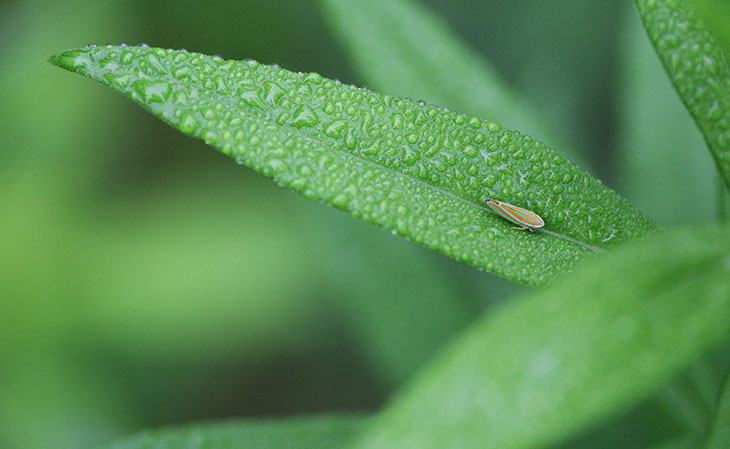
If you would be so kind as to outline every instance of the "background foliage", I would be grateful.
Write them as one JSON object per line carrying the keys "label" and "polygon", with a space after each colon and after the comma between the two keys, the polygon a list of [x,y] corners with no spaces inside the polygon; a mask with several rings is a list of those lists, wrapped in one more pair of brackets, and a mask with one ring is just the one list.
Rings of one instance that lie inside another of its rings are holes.
{"label": "background foliage", "polygon": [[[234,59],[249,58],[366,85],[325,24],[317,3],[295,1],[211,3],[201,11],[195,2],[144,2],[122,7],[115,2],[78,3],[25,0],[0,4],[0,81],[9,88],[0,92],[0,103],[10,112],[0,124],[0,298],[0,447],[78,447],[160,425],[231,416],[285,415],[303,412],[374,409],[440,345],[484,310],[523,289],[409,244],[334,211],[306,201],[188,139],[102,87],[76,77],[62,76],[43,61],[50,53],[91,42],[148,42],[160,47],[184,48]],[[567,0],[461,3],[455,8],[427,1],[509,84],[586,163],[585,167],[663,225],[704,221],[718,212],[713,165],[693,124],[670,85],[629,3]],[[706,425],[724,354],[706,360],[654,397],[608,423],[625,429],[620,438],[661,441],[640,423],[658,409],[681,424]],[[599,424],[569,444],[607,434]],[[375,264],[385,251],[388,264]]]}

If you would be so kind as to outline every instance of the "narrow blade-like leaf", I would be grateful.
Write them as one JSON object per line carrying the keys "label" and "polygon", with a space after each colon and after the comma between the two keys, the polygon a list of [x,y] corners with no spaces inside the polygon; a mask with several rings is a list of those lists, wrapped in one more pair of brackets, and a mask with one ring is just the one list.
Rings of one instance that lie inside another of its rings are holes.
{"label": "narrow blade-like leaf", "polygon": [[730,69],[726,54],[717,41],[705,27],[697,15],[685,0],[636,0],[636,4],[646,29],[677,91],[702,132],[725,183],[730,189]]}
{"label": "narrow blade-like leaf", "polygon": [[[52,63],[99,81],[119,91],[182,132],[198,137],[230,156],[311,199],[323,201],[381,227],[476,266],[525,283],[542,284],[570,268],[597,245],[608,247],[657,229],[654,223],[615,193],[540,142],[479,119],[323,79],[320,75],[296,73],[250,61],[230,61],[189,52],[150,48],[106,46],[67,51],[51,58]],[[488,195],[534,210],[546,220],[546,228],[537,233],[515,232],[506,221],[487,212],[480,200]]]}
{"label": "narrow blade-like leaf", "polygon": [[368,422],[367,418],[351,416],[321,416],[309,418],[294,418],[275,420],[252,420],[219,424],[197,425],[160,431],[149,432],[103,447],[107,449],[246,449],[337,449],[344,448],[347,442]]}
{"label": "narrow blade-like leaf", "polygon": [[695,8],[711,33],[716,37],[723,47],[727,54],[730,52],[730,3],[725,0],[689,0],[690,4]]}
{"label": "narrow blade-like leaf", "polygon": [[714,420],[708,440],[706,449],[730,449],[730,370],[728,373],[724,388],[718,403]]}
{"label": "narrow blade-like leaf", "polygon": [[450,29],[447,23],[427,8],[412,0],[320,0],[326,18],[335,35],[345,47],[357,71],[371,88],[394,95],[426,100],[467,114],[479,116],[498,123],[509,129],[519,130],[523,133],[543,139],[554,145],[559,144],[558,152],[575,159],[575,152],[567,152],[564,146],[554,136],[550,129],[531,107],[513,91],[488,62]]}
{"label": "narrow blade-like leaf", "polygon": [[698,217],[717,218],[717,194],[719,178],[712,156],[707,150],[701,133],[677,95],[660,62],[632,5],[627,3],[623,17],[620,51],[621,61],[619,104],[620,112],[618,117],[620,161],[617,167],[620,192],[643,211],[664,225],[669,225],[696,221]]}
{"label": "narrow blade-like leaf", "polygon": [[398,448],[402,449],[543,448],[644,397],[711,347],[730,338],[730,226],[719,227],[705,227],[664,234],[639,244],[626,246],[581,268],[553,287],[516,302],[484,318],[422,372],[385,411],[353,447],[364,449]]}

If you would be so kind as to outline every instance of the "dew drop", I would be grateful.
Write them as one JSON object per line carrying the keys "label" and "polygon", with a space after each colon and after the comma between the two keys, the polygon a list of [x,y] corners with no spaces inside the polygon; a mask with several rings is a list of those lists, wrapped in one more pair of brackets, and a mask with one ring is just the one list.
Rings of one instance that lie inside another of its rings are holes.
{"label": "dew drop", "polygon": [[289,166],[283,160],[274,158],[272,158],[267,161],[268,166],[269,166],[274,173],[282,173],[289,170]]}
{"label": "dew drop", "polygon": [[257,89],[245,89],[241,88],[237,92],[238,97],[243,101],[245,105],[253,106],[262,109],[264,109],[265,102],[260,93]]}
{"label": "dew drop", "polygon": [[315,72],[309,72],[304,78],[305,81],[318,85],[321,84],[322,80],[323,79],[321,75]]}
{"label": "dew drop", "polygon": [[340,138],[342,134],[342,130],[344,129],[348,122],[344,120],[337,120],[330,123],[326,126],[324,131],[327,136],[335,138]]}
{"label": "dew drop", "polygon": [[264,84],[264,96],[266,101],[270,103],[276,103],[285,93],[283,89],[277,84],[271,81],[266,81]]}
{"label": "dew drop", "polygon": [[192,134],[199,126],[199,124],[192,114],[185,114],[180,122],[179,127],[182,132],[186,134]]}
{"label": "dew drop", "polygon": [[308,166],[304,164],[303,164],[298,167],[297,166],[297,171],[300,175],[304,176],[308,176],[312,174],[313,170]]}
{"label": "dew drop", "polygon": [[164,103],[169,97],[172,90],[169,84],[163,81],[159,81],[143,80],[141,79],[134,82],[132,86],[135,91],[139,94],[145,103]]}
{"label": "dew drop", "polygon": [[348,196],[342,193],[341,193],[337,195],[332,199],[332,204],[337,207],[340,208],[344,208],[349,204],[349,200]]}
{"label": "dew drop", "polygon": [[466,155],[470,157],[475,157],[479,154],[477,148],[471,145],[467,145],[463,150]]}
{"label": "dew drop", "polygon": [[396,113],[391,116],[391,120],[393,128],[396,129],[403,129],[404,125],[404,118],[402,114]]}
{"label": "dew drop", "polygon": [[499,125],[495,123],[489,122],[487,125],[488,130],[495,133],[498,132],[500,132],[502,129],[503,128]]}
{"label": "dew drop", "polygon": [[132,75],[128,73],[120,74],[107,73],[104,76],[110,84],[120,89],[126,88],[132,78]]}
{"label": "dew drop", "polygon": [[319,123],[319,119],[315,111],[311,107],[304,105],[302,105],[295,111],[290,123],[294,127],[299,129],[306,126],[309,127],[315,126]]}

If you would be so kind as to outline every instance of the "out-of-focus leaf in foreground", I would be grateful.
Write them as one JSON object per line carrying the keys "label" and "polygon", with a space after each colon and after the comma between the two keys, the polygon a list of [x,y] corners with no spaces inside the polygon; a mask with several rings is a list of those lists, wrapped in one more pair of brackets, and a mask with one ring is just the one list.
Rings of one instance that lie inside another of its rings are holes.
{"label": "out-of-focus leaf in foreground", "polygon": [[322,417],[285,419],[269,421],[243,421],[220,424],[198,425],[188,427],[145,433],[104,447],[104,449],[261,449],[341,449],[367,422],[367,418],[348,416],[324,416]]}
{"label": "out-of-focus leaf in foreground", "polygon": [[545,447],[638,401],[710,348],[730,338],[730,225],[679,230],[623,247],[585,265],[550,288],[511,304],[481,320],[413,380],[358,441],[355,448],[443,449],[497,447],[503,449]]}
{"label": "out-of-focus leaf in foreground", "polygon": [[[326,202],[355,216],[460,260],[518,281],[540,285],[568,269],[597,246],[611,247],[629,238],[642,236],[657,228],[654,223],[610,189],[538,141],[477,118],[327,80],[314,73],[296,73],[250,61],[230,61],[194,53],[154,48],[106,46],[72,50],[53,56],[50,62],[98,81],[122,93],[182,132],[202,139],[225,154],[311,199]],[[480,200],[488,195],[526,207],[542,215],[547,224],[541,233],[514,232],[510,223],[487,212]]]}
{"label": "out-of-focus leaf in foreground", "polygon": [[729,371],[722,394],[719,400],[714,420],[708,440],[707,449],[730,449],[730,371]]}
{"label": "out-of-focus leaf in foreground", "polygon": [[636,4],[646,29],[677,91],[702,132],[725,183],[730,189],[730,68],[727,55],[715,38],[709,32],[686,0],[636,0]]}
{"label": "out-of-focus leaf in foreground", "polygon": [[511,90],[493,67],[448,27],[447,23],[416,1],[408,0],[375,1],[371,0],[320,0],[325,17],[336,36],[345,47],[355,67],[369,86],[382,92],[429,101],[464,113],[486,118],[504,126],[561,146],[557,148],[558,152],[575,160],[575,152],[566,152],[566,148],[553,135],[549,128],[519,95]]}

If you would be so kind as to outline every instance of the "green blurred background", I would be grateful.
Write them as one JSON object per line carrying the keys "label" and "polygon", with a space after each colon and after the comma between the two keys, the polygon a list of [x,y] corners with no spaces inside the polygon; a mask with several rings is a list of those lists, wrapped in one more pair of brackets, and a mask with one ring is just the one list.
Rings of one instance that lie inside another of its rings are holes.
{"label": "green blurred background", "polygon": [[[108,89],[45,63],[49,54],[90,43],[142,43],[277,64],[294,71],[312,71],[356,85],[368,85],[353,69],[315,1],[288,0],[223,2],[103,1],[8,0],[0,4],[0,401],[0,448],[81,448],[148,428],[236,416],[278,416],[325,411],[375,411],[436,349],[488,307],[526,290],[411,244],[319,204],[309,202],[172,129]],[[424,2],[444,17],[458,34],[486,58],[588,164],[586,168],[665,225],[717,218],[718,182],[700,136],[664,74],[628,0],[477,1],[439,2]],[[691,201],[695,208],[678,207],[682,201]]]}

